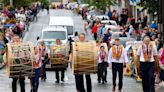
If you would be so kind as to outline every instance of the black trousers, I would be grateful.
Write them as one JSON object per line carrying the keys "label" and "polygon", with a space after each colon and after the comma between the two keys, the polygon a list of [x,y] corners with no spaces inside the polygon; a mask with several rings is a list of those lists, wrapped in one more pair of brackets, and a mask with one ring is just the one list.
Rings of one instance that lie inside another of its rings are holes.
{"label": "black trousers", "polygon": [[155,88],[154,84],[155,78],[154,73],[155,69],[154,62],[142,62],[141,61],[140,66],[142,73],[142,82],[143,92],[155,92]]}
{"label": "black trousers", "polygon": [[59,83],[59,71],[61,71],[61,81],[64,81],[65,74],[65,70],[55,70],[56,78],[56,79]]}
{"label": "black trousers", "polygon": [[105,62],[101,63],[99,63],[98,66],[98,81],[102,81],[100,80],[104,81],[102,82],[107,81],[107,63]]}
{"label": "black trousers", "polygon": [[119,85],[118,90],[121,90],[123,85],[123,63],[112,63],[112,69],[113,81],[113,85],[115,88],[116,84],[117,73],[118,71],[119,77],[119,82],[118,87]]}
{"label": "black trousers", "polygon": [[89,74],[87,75],[85,75],[86,81],[87,91],[85,90],[84,86],[84,82],[83,77],[84,75],[80,75],[76,74],[75,77],[76,88],[79,92],[92,92],[92,89],[91,78]]}
{"label": "black trousers", "polygon": [[13,78],[12,85],[12,92],[17,92],[17,80],[19,79],[20,85],[20,87],[21,91],[19,92],[25,92],[25,78],[17,78]]}
{"label": "black trousers", "polygon": [[97,33],[94,33],[94,39],[97,40]]}

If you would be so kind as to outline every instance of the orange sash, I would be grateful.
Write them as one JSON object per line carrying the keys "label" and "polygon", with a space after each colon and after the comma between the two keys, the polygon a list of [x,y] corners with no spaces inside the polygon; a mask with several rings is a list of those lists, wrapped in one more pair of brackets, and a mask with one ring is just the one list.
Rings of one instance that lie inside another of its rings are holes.
{"label": "orange sash", "polygon": [[144,47],[146,46],[142,45],[142,48],[145,61],[146,61],[150,62],[152,53],[153,47],[151,44],[148,51],[148,55],[147,52],[147,48]]}
{"label": "orange sash", "polygon": [[117,47],[115,46],[112,47],[113,58],[117,59],[118,61],[121,57],[123,48],[122,46],[118,46],[118,53],[117,51]]}

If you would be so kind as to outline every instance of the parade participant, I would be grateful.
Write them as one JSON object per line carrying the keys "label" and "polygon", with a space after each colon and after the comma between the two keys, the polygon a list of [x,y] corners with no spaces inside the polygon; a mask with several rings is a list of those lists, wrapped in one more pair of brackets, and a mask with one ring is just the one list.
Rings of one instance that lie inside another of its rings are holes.
{"label": "parade participant", "polygon": [[104,49],[104,46],[102,46],[101,45],[100,50],[98,54],[99,59],[98,62],[98,82],[101,83],[101,79],[103,84],[107,82],[107,78],[106,80],[107,76],[107,64],[108,66],[107,61],[107,53]]}
{"label": "parade participant", "polygon": [[41,55],[42,57],[41,53],[41,49],[37,48],[35,48],[35,57],[36,61],[34,61],[35,77],[32,78],[32,87],[31,92],[38,92],[39,83],[40,71],[42,62],[41,59]]}
{"label": "parade participant", "polygon": [[[84,85],[83,75],[84,76],[83,74],[75,74],[75,80],[77,92],[88,92],[92,92],[92,87],[90,74],[85,74],[86,80],[87,91],[85,90]],[[86,37],[84,33],[80,33],[78,37],[79,38],[79,42],[86,42]],[[72,57],[72,55],[69,56]],[[71,62],[71,59],[70,60]]]}
{"label": "parade participant", "polygon": [[[21,77],[17,78],[13,78],[12,85],[12,92],[17,92],[17,82],[19,78],[19,80],[21,92],[25,92],[25,77]],[[12,43],[19,44],[21,41],[20,37],[16,35],[12,38]],[[18,58],[17,60],[19,60]]]}
{"label": "parade participant", "polygon": [[118,92],[121,92],[123,84],[123,66],[126,65],[124,64],[128,62],[127,52],[125,48],[121,45],[120,44],[120,40],[121,39],[117,38],[115,40],[115,45],[111,47],[111,48],[108,55],[108,59],[109,67],[112,68],[113,83],[113,89],[111,90],[115,91],[116,83],[117,71],[119,74],[119,79]]}
{"label": "parade participant", "polygon": [[[61,81],[64,82],[65,70],[67,69],[63,68],[57,68],[56,70],[55,68],[56,78],[56,83],[59,83],[60,82],[59,77],[59,71],[61,71]],[[60,39],[56,39],[56,45],[59,46],[62,44],[62,43]]]}
{"label": "parade participant", "polygon": [[138,58],[139,56],[140,64],[140,68],[142,72],[142,82],[143,92],[155,92],[154,82],[155,82],[154,78],[155,66],[155,59],[157,55],[157,49],[152,46],[154,45],[150,44],[150,38],[147,36],[145,37],[143,43],[144,41],[143,45],[140,46],[137,52]]}
{"label": "parade participant", "polygon": [[160,62],[159,62],[161,70],[160,73],[160,77],[161,83],[160,81],[159,86],[164,87],[164,48],[162,48],[162,53],[160,57]]}
{"label": "parade participant", "polygon": [[45,66],[46,68],[46,64],[48,61],[49,55],[49,51],[44,42],[44,40],[41,40],[40,42],[40,46],[39,44],[38,48],[41,49],[42,58],[41,56],[42,63],[41,74],[41,78],[42,80],[46,80],[47,79],[46,75],[46,71]]}

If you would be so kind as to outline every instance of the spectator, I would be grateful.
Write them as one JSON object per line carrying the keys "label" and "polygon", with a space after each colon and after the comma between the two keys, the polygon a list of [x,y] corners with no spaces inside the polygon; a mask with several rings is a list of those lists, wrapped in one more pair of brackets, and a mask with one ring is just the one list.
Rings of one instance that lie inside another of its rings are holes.
{"label": "spectator", "polygon": [[127,37],[125,30],[122,30],[122,34],[121,32],[120,37]]}
{"label": "spectator", "polygon": [[130,25],[129,34],[131,38],[135,38],[135,30],[132,25]]}
{"label": "spectator", "polygon": [[98,26],[96,22],[94,26],[92,29],[92,33],[93,35],[95,40],[97,40],[97,38]]}
{"label": "spectator", "polygon": [[108,42],[108,38],[112,36],[110,35],[112,35],[110,31],[112,30],[109,28],[106,33],[105,33],[103,38],[103,42],[107,42],[106,43]]}
{"label": "spectator", "polygon": [[160,63],[159,61],[161,70],[160,73],[160,78],[161,82],[159,83],[159,87],[160,86],[164,87],[164,49],[162,49],[161,58],[160,59]]}
{"label": "spectator", "polygon": [[159,51],[162,47],[163,45],[161,41],[157,38],[156,40],[155,38],[156,48],[157,46],[157,51]]}
{"label": "spectator", "polygon": [[150,26],[151,28],[156,29],[158,28],[157,22],[156,24],[155,21],[152,21],[152,24]]}

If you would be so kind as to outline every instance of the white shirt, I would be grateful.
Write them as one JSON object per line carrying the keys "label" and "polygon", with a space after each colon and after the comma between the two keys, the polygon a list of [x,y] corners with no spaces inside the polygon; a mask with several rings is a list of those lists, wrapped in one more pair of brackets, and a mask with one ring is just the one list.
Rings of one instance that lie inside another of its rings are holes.
{"label": "white shirt", "polygon": [[[143,51],[142,49],[142,45],[138,48],[137,55],[140,56],[140,62],[145,62]],[[157,54],[157,49],[153,47],[152,53],[151,57],[150,62],[154,62],[155,61],[154,56],[158,55]],[[146,50],[147,50],[147,46],[145,45],[144,45]],[[150,48],[150,44],[148,47],[148,51]]]}
{"label": "white shirt", "polygon": [[110,48],[108,56],[108,63],[111,64],[112,62],[117,63],[125,63],[123,62],[127,63],[128,61],[127,52],[125,48],[123,46],[122,53],[122,54],[119,60],[118,60],[114,58],[113,57],[113,53],[112,48]]}

